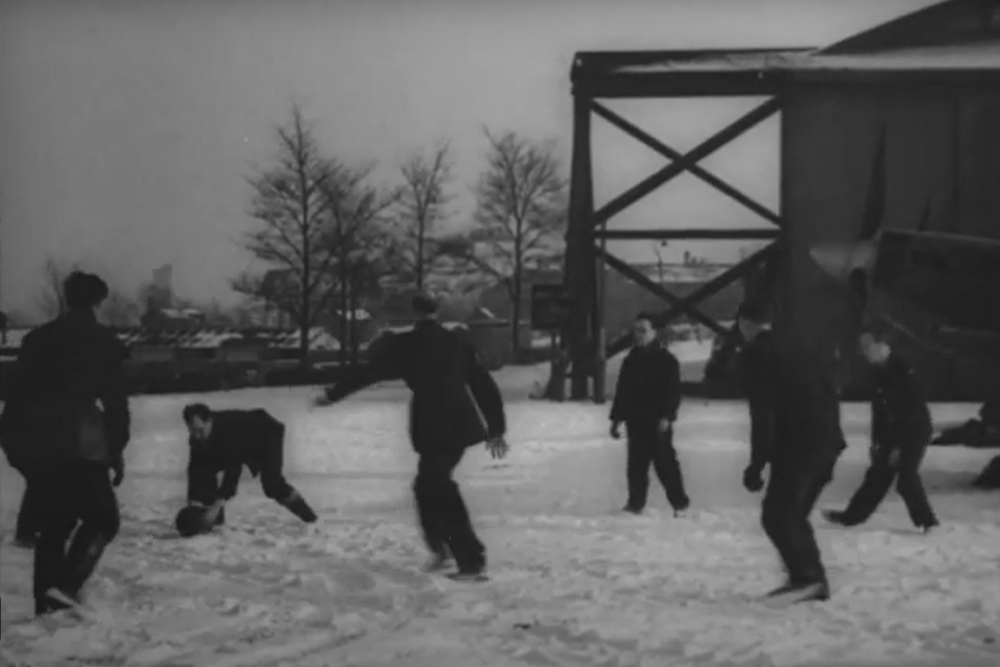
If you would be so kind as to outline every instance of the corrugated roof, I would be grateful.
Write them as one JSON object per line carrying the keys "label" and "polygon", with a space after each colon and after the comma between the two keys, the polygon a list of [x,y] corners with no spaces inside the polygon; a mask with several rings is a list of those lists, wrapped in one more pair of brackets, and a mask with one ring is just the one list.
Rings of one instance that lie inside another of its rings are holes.
{"label": "corrugated roof", "polygon": [[698,72],[772,71],[875,70],[981,69],[988,70],[1000,69],[1000,41],[905,49],[863,54],[825,54],[820,50],[802,51],[782,51],[722,54],[714,53],[703,56],[686,57],[668,56],[662,60],[611,68],[608,73],[635,74]]}
{"label": "corrugated roof", "polygon": [[575,58],[572,76],[574,83],[597,81],[599,93],[619,74],[628,78],[639,77],[642,82],[648,77],[679,75],[730,75],[729,86],[741,81],[743,89],[756,81],[762,88],[779,76],[800,73],[873,72],[926,73],[931,76],[945,72],[1000,73],[1000,0],[949,0],[922,9],[843,40],[824,49],[806,48],[598,52],[579,52]]}

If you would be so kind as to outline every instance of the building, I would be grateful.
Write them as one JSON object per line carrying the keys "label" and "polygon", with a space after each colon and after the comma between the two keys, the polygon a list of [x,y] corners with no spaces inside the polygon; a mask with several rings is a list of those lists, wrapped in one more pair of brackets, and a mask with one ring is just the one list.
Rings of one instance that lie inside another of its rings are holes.
{"label": "building", "polygon": [[[663,293],[671,318],[685,312],[714,328],[719,324],[698,311],[705,297],[757,267],[767,267],[781,324],[813,343],[843,374],[846,385],[856,382],[849,290],[828,280],[810,256],[810,249],[826,242],[853,242],[874,229],[919,229],[1000,239],[1000,30],[1000,3],[995,0],[949,0],[926,8],[821,49],[744,49],[740,50],[578,53],[573,64],[574,140],[566,276],[575,304],[568,330],[575,371],[572,395],[603,400],[604,354],[615,352],[600,300],[602,289],[595,266],[598,258],[653,292],[659,291],[642,274],[598,248],[599,238],[771,239],[775,241],[680,302]],[[745,230],[618,230],[607,224],[620,210],[687,170],[773,225],[754,237]],[[760,105],[685,155],[661,143],[599,103],[602,98],[671,98],[699,96],[740,96],[765,98]],[[725,144],[780,111],[781,125],[780,211],[771,211],[697,165]],[[590,118],[596,114],[672,161],[667,167],[595,212],[592,204]],[[983,377],[982,368],[926,349],[907,349],[920,374],[939,397],[972,398],[996,379]],[[608,342],[600,346],[591,390],[587,372],[594,340]]]}

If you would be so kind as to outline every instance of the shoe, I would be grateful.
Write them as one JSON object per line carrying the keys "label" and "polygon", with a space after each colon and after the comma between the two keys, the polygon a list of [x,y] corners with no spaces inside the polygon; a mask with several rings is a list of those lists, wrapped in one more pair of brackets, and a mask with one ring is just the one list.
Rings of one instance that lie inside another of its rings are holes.
{"label": "shoe", "polygon": [[644,509],[634,507],[630,505],[627,505],[622,508],[622,511],[636,515],[640,515]]}
{"label": "shoe", "polygon": [[774,597],[786,594],[792,590],[796,589],[796,584],[790,583],[792,582],[788,582],[778,587],[769,592],[764,596],[768,598]]}
{"label": "shoe", "polygon": [[821,513],[825,520],[833,524],[845,527],[850,527],[856,525],[856,523],[846,520],[846,512],[835,510],[823,510]]}
{"label": "shoe", "polygon": [[429,559],[422,568],[422,571],[426,573],[432,573],[439,572],[447,568],[451,562],[450,556],[446,553],[434,553]]}
{"label": "shoe", "polygon": [[450,573],[446,576],[450,579],[461,582],[484,582],[489,580],[488,576],[485,571],[485,568],[478,568],[474,569],[460,570],[456,572]]}
{"label": "shoe", "polygon": [[35,607],[36,616],[41,616],[68,610],[78,613],[82,613],[81,608],[82,604],[79,598],[68,593],[56,587],[51,587],[43,595],[41,600],[37,600]]}
{"label": "shoe", "polygon": [[929,534],[936,529],[939,524],[935,523],[936,524],[931,524],[922,526],[918,526],[918,530],[925,535]]}
{"label": "shoe", "polygon": [[296,516],[303,521],[307,523],[315,523],[318,517],[305,500],[297,492],[293,491],[281,504],[283,505]]}
{"label": "shoe", "polygon": [[827,581],[817,581],[806,583],[789,583],[772,591],[765,596],[766,604],[776,606],[781,606],[810,601],[825,601],[830,599],[830,591]]}

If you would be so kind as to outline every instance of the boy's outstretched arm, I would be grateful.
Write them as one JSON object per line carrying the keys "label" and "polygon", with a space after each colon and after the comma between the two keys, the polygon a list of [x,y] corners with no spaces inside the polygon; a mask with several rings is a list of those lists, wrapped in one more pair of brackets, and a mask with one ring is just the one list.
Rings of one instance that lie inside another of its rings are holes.
{"label": "boy's outstretched arm", "polygon": [[369,362],[347,371],[346,375],[333,385],[327,386],[321,395],[315,399],[314,404],[318,406],[328,406],[340,401],[352,394],[379,382],[399,378],[399,372],[395,360],[397,343],[395,339],[387,339],[380,341],[373,341],[372,346],[369,351],[370,357]]}

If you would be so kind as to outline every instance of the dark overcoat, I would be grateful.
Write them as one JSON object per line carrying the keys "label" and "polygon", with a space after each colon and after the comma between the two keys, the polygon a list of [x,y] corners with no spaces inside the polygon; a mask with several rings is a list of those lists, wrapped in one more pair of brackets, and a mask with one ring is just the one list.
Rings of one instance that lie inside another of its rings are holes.
{"label": "dark overcoat", "polygon": [[759,468],[766,464],[796,466],[807,462],[832,463],[846,446],[841,428],[839,400],[834,377],[815,354],[792,336],[765,331],[745,347],[741,357],[742,375],[751,415],[751,464]]}
{"label": "dark overcoat", "polygon": [[[221,410],[213,412],[212,432],[208,442],[200,443],[189,440],[190,455],[187,472],[188,478],[188,501],[210,504],[220,496],[228,499],[235,495],[243,467],[246,466],[254,478],[270,467],[280,467],[283,457],[284,424],[262,409],[246,410]],[[217,486],[217,474],[224,472],[221,486]],[[280,473],[280,469],[268,472]]]}
{"label": "dark overcoat", "polygon": [[87,461],[110,463],[119,460],[130,438],[130,414],[123,366],[126,352],[112,330],[98,323],[92,311],[77,311],[60,317],[29,332],[25,337],[14,370],[15,376],[2,419],[2,442],[4,450],[13,465],[23,470],[39,466]]}
{"label": "dark overcoat", "polygon": [[634,346],[623,360],[616,386],[610,417],[612,422],[640,423],[657,422],[661,419],[676,420],[681,398],[680,383],[680,367],[677,358],[658,342],[645,346]]}

